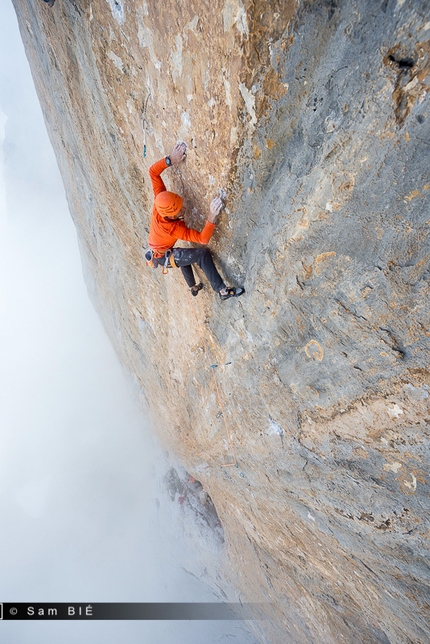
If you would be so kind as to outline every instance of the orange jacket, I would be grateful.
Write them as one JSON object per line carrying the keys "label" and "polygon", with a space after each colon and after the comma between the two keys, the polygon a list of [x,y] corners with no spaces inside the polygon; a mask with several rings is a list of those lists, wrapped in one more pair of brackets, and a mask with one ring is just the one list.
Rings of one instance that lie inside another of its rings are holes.
{"label": "orange jacket", "polygon": [[[187,227],[184,222],[180,220],[174,221],[168,221],[162,218],[154,205],[148,241],[150,248],[158,253],[162,254],[173,246],[177,240],[180,240],[202,244],[207,244],[211,237],[215,228],[215,224],[207,222],[201,233],[193,229]],[[163,158],[150,167],[149,172],[153,187],[154,197],[166,189],[165,185],[160,175],[168,166]]]}

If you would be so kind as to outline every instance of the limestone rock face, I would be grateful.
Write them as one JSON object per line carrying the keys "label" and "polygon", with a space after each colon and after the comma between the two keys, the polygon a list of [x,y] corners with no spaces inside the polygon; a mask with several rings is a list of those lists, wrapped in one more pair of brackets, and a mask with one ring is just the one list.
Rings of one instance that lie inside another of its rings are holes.
{"label": "limestone rock face", "polygon": [[[121,359],[138,382],[161,439],[174,450],[212,498],[225,531],[229,574],[245,601],[271,602],[268,621],[255,625],[265,642],[423,644],[429,641],[428,609],[429,265],[429,159],[430,19],[427,0],[352,0],[343,3],[329,0],[166,0],[161,4],[143,0],[58,0],[51,10],[40,0],[13,0],[51,139],[57,155],[80,242],[87,283],[94,302]],[[148,166],[170,152],[177,139],[189,145],[187,162],[164,172],[168,187],[183,194],[189,225],[201,229],[216,191],[226,191],[226,208],[209,246],[227,282],[247,287],[244,297],[223,302],[208,287],[191,300],[179,271],[164,275],[145,266],[144,256],[152,206]]]}

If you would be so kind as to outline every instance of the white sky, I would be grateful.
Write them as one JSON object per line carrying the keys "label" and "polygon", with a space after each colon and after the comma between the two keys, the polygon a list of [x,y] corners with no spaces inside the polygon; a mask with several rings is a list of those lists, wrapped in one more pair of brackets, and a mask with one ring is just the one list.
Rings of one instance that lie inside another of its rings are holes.
{"label": "white sky", "polygon": [[[168,465],[163,451],[154,443],[150,431],[125,382],[123,373],[85,292],[76,238],[52,149],[49,144],[19,34],[12,3],[3,0],[0,27],[0,513],[0,601],[60,601],[83,602],[122,601],[214,601],[206,583],[197,581],[209,560],[214,564],[218,556],[210,539],[184,520],[182,509],[160,492],[160,481]],[[235,644],[253,644],[255,640],[240,623],[60,622],[4,622],[0,624],[0,640],[8,644],[91,643],[209,644],[233,637]],[[39,0],[33,0],[43,10],[50,10]]]}

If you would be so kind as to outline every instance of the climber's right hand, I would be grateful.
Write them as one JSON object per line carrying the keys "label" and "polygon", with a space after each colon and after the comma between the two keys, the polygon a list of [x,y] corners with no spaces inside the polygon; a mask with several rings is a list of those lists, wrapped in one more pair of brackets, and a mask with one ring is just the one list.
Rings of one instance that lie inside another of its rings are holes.
{"label": "climber's right hand", "polygon": [[212,200],[212,201],[210,205],[210,213],[208,217],[208,222],[211,223],[215,224],[217,218],[223,207],[223,203],[221,199],[217,197]]}

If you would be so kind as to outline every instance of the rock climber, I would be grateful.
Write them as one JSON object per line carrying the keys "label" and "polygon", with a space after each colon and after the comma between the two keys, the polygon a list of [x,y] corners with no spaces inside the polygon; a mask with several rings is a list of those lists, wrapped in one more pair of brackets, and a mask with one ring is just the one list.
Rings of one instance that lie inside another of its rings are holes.
{"label": "rock climber", "polygon": [[202,283],[196,284],[192,265],[197,264],[204,272],[214,290],[219,293],[220,300],[224,300],[242,295],[245,291],[242,287],[227,287],[215,266],[210,251],[206,248],[187,248],[173,247],[177,240],[181,240],[206,245],[213,234],[218,216],[223,206],[222,200],[218,197],[214,198],[210,205],[210,213],[202,232],[187,227],[183,220],[182,207],[183,201],[180,196],[167,190],[161,176],[162,172],[167,168],[185,161],[187,148],[186,143],[177,143],[170,155],[158,161],[150,167],[149,171],[155,198],[148,242],[150,249],[145,255],[150,265],[159,264],[168,267],[176,267],[180,268],[192,295],[196,296],[203,287]]}

